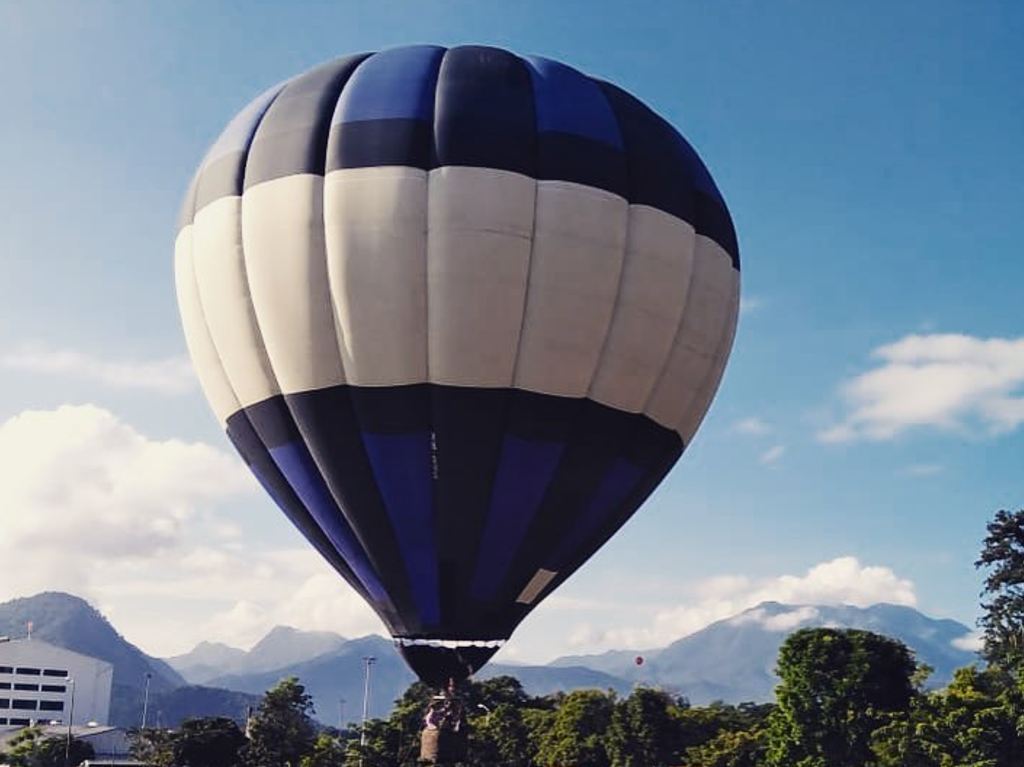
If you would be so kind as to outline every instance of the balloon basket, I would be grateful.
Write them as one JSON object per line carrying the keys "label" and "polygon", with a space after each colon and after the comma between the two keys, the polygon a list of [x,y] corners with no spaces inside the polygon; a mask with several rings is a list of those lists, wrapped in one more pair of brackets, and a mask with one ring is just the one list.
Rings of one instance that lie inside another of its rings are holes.
{"label": "balloon basket", "polygon": [[444,765],[451,765],[465,761],[467,754],[467,739],[465,731],[456,731],[448,729],[440,729],[424,728],[421,733],[420,760],[429,764]]}

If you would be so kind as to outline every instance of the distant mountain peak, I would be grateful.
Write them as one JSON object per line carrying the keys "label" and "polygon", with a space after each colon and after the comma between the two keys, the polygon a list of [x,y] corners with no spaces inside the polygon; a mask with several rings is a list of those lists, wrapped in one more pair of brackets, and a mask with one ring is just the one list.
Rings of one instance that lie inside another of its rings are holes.
{"label": "distant mountain peak", "polygon": [[282,624],[278,624],[271,628],[263,638],[289,636],[301,633],[304,633],[294,627]]}
{"label": "distant mountain peak", "polygon": [[163,662],[148,656],[124,638],[97,609],[80,597],[62,592],[53,591],[16,599],[0,604],[0,634],[18,638],[25,637],[29,621],[33,624],[33,637],[57,646],[111,663],[114,667],[114,685],[133,688],[142,688],[146,674],[152,674],[152,680],[157,691],[181,685],[185,682],[177,673]]}
{"label": "distant mountain peak", "polygon": [[259,648],[277,643],[297,641],[304,642],[315,642],[336,643],[345,640],[340,634],[330,631],[308,631],[285,625],[275,625],[251,648],[250,653],[257,652]]}
{"label": "distant mountain peak", "polygon": [[193,651],[202,650],[227,650],[241,652],[245,652],[240,649],[222,642],[202,640],[193,649]]}
{"label": "distant mountain peak", "polygon": [[56,609],[60,610],[59,617],[64,618],[71,614],[84,613],[106,620],[99,611],[83,598],[69,593],[58,591],[44,591],[32,596],[15,598],[1,605],[0,607],[30,613],[34,610],[46,615],[50,611]]}
{"label": "distant mountain peak", "polygon": [[789,633],[794,630],[815,621],[821,614],[818,607],[807,605],[791,606],[773,602],[767,602],[746,610],[727,620],[732,625],[742,625],[746,623],[756,623],[768,631]]}
{"label": "distant mountain peak", "polygon": [[247,651],[219,642],[201,642],[188,653],[168,658],[167,662],[191,684],[206,684],[217,678],[233,675],[242,675],[274,671],[313,659],[336,650],[347,641],[337,633],[328,631],[305,631],[288,625],[277,625],[270,629],[251,649]]}
{"label": "distant mountain peak", "polygon": [[966,647],[971,633],[968,627],[953,620],[931,618],[911,606],[881,603],[868,606],[812,604],[787,604],[776,601],[767,601],[715,622],[658,650],[643,653],[646,663],[639,667],[635,665],[630,651],[614,651],[593,655],[557,659],[552,665],[581,665],[638,682],[658,685],[684,695],[697,705],[719,699],[733,703],[772,700],[776,681],[774,671],[778,650],[789,634],[798,629],[824,627],[862,629],[896,638],[915,651],[918,658],[934,668],[933,684],[941,684],[949,679],[954,669],[974,662],[978,657]]}

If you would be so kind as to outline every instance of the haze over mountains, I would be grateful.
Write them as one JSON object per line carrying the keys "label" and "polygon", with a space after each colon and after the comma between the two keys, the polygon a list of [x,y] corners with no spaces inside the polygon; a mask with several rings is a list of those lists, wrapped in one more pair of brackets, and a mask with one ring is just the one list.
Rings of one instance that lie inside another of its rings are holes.
{"label": "haze over mountains", "polygon": [[344,637],[333,632],[313,631],[301,631],[292,627],[276,626],[248,652],[222,643],[202,642],[187,654],[166,659],[168,664],[191,684],[204,684],[222,676],[234,674],[254,674],[282,668],[335,651],[347,642]]}
{"label": "haze over mountains", "polygon": [[918,659],[935,669],[928,685],[943,686],[951,679],[954,670],[977,660],[974,652],[959,646],[971,634],[967,627],[953,620],[929,618],[911,607],[883,604],[862,608],[850,606],[796,606],[766,602],[730,618],[714,623],[659,650],[643,652],[644,664],[638,667],[635,663],[636,651],[614,651],[598,655],[564,657],[556,660],[550,665],[584,665],[631,681],[664,687],[685,695],[694,704],[704,704],[718,699],[730,702],[771,700],[777,679],[773,671],[779,648],[789,634],[801,628],[825,626],[868,630],[898,639],[914,650]]}
{"label": "haze over mountains", "polygon": [[[0,635],[23,636],[27,621],[34,621],[34,637],[113,662],[115,687],[112,717],[116,724],[138,725],[145,673],[153,673],[151,706],[168,726],[188,716],[221,714],[239,719],[267,688],[286,676],[297,676],[313,697],[318,719],[330,724],[357,719],[362,707],[363,657],[375,656],[369,714],[385,716],[396,699],[414,679],[388,639],[374,635],[350,639],[331,632],[311,632],[277,626],[248,651],[213,642],[203,642],[188,653],[164,660],[152,658],[124,639],[100,614],[81,599],[67,594],[48,593],[0,604]],[[789,605],[765,603],[652,651],[620,650],[594,655],[563,657],[545,665],[489,664],[479,676],[485,678],[502,674],[516,675],[530,694],[540,695],[562,690],[594,687],[627,693],[636,683],[659,686],[687,697],[694,705],[719,700],[731,702],[771,700],[776,679],[772,672],[779,646],[792,630],[813,626],[862,628],[897,638],[916,651],[918,659],[936,669],[930,684],[940,686],[949,679],[954,669],[977,660],[975,653],[962,647],[970,629],[956,621],[930,618],[911,608],[884,604],[869,607]],[[642,667],[634,662],[639,653],[645,658]]]}
{"label": "haze over mountains", "polygon": [[153,715],[152,721],[171,726],[190,716],[223,715],[242,720],[247,706],[258,702],[255,697],[232,691],[192,686],[164,661],[147,655],[120,635],[104,617],[83,599],[66,593],[46,592],[31,597],[15,599],[0,605],[0,636],[24,638],[30,621],[33,625],[32,638],[107,661],[113,665],[111,723],[123,726],[138,726],[141,721],[146,675],[150,674],[150,709]]}

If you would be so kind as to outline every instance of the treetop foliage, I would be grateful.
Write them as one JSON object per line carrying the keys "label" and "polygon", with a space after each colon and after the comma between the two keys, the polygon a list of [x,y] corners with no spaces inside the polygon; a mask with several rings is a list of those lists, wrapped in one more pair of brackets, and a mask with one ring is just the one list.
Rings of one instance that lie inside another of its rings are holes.
{"label": "treetop foliage", "polygon": [[1024,668],[1024,509],[1014,512],[999,510],[988,524],[982,551],[974,566],[988,570],[982,595],[983,616],[979,622],[984,632],[984,656],[990,663],[1018,671]]}

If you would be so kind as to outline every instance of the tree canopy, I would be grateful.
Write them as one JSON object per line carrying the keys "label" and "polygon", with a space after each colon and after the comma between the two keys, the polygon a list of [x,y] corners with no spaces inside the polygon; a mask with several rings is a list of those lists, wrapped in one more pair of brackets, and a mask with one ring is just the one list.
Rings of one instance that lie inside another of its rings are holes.
{"label": "tree canopy", "polygon": [[65,737],[46,737],[39,727],[28,727],[16,734],[8,744],[7,749],[0,758],[12,767],[65,767],[66,764],[77,765],[95,755],[93,747],[80,739],[72,738],[69,744]]}
{"label": "tree canopy", "polygon": [[979,622],[984,632],[984,656],[990,663],[1001,666],[1018,674],[1024,669],[1024,509],[1014,512],[999,510],[988,524],[982,550],[975,566],[987,570],[982,597],[983,615]]}
{"label": "tree canopy", "polygon": [[245,736],[233,720],[221,717],[194,719],[184,721],[172,746],[174,764],[192,767],[236,767],[241,764],[241,751],[247,742]]}
{"label": "tree canopy", "polygon": [[311,698],[296,678],[290,677],[281,681],[265,695],[249,724],[249,744],[246,750],[245,764],[249,767],[299,767],[302,758],[311,753],[317,738],[317,732],[311,716],[313,706]]}
{"label": "tree canopy", "polygon": [[767,764],[773,767],[864,767],[872,762],[871,735],[890,715],[908,711],[915,692],[913,678],[916,668],[912,653],[900,642],[868,631],[819,628],[800,630],[789,636],[780,649],[777,667],[780,683],[776,690],[777,706],[770,718]]}

